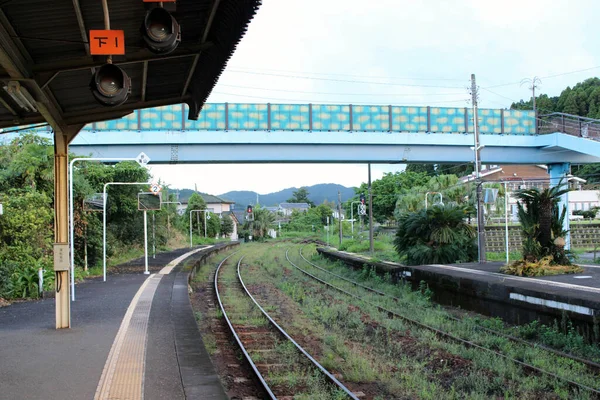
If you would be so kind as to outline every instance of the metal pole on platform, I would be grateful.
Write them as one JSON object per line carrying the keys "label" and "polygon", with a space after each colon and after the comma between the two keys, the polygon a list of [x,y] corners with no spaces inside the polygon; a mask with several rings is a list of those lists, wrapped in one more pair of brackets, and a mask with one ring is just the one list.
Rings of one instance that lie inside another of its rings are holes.
{"label": "metal pole on platform", "polygon": [[486,260],[484,214],[482,192],[482,185],[480,173],[481,169],[481,164],[480,151],[482,147],[479,140],[478,109],[478,89],[476,83],[475,74],[471,74],[471,91],[473,107],[474,140],[475,164],[477,203],[477,221],[478,243],[478,261],[485,264]]}
{"label": "metal pole on platform", "polygon": [[153,242],[153,259],[155,259],[156,252],[156,248],[155,243],[156,245],[155,236],[155,212],[153,212],[152,216],[153,228],[152,232]]}
{"label": "metal pole on platform", "polygon": [[147,210],[144,209],[143,214],[144,212],[144,239],[145,259],[145,269],[144,274],[148,275],[149,274],[148,267],[148,254],[147,225]]}
{"label": "metal pole on platform", "polygon": [[509,238],[508,217],[508,210],[509,202],[508,197],[507,182],[504,182],[505,192],[505,236],[506,256],[506,260],[507,266],[509,263]]}
{"label": "metal pole on platform", "polygon": [[369,205],[369,229],[370,251],[370,255],[373,256],[374,250],[373,227],[373,219],[372,204],[373,200],[372,196],[371,175],[371,165],[369,162],[368,167],[368,183]]}
{"label": "metal pole on platform", "polygon": [[71,292],[71,301],[75,301],[74,272],[74,225],[73,208],[74,210],[73,201],[73,167],[75,162],[80,161],[106,161],[110,162],[119,161],[137,161],[137,158],[75,158],[70,162],[69,171],[69,213],[70,257],[70,264],[71,274],[70,278]]}
{"label": "metal pole on platform", "polygon": [[107,192],[108,186],[115,185],[147,185],[150,183],[144,182],[109,182],[104,184],[103,191],[103,281],[106,281],[107,268],[106,263],[107,241],[106,242],[107,230],[107,206],[106,208],[107,200]]}
{"label": "metal pole on platform", "polygon": [[341,249],[343,238],[343,234],[342,217],[341,212],[342,214],[341,201],[341,193],[338,189],[338,209],[339,229],[339,241],[340,247]]}

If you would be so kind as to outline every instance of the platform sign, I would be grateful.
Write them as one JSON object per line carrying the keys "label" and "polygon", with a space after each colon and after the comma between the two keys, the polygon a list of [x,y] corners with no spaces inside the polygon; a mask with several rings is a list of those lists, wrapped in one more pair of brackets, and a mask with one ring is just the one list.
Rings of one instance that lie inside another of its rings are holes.
{"label": "platform sign", "polygon": [[138,194],[138,210],[161,210],[161,193],[143,192]]}
{"label": "platform sign", "polygon": [[358,213],[359,215],[364,216],[367,214],[366,211],[366,206],[363,204],[359,204],[359,208]]}
{"label": "platform sign", "polygon": [[150,191],[155,194],[157,194],[161,191],[162,187],[160,185],[156,183],[152,183],[150,187]]}
{"label": "platform sign", "polygon": [[144,152],[141,152],[136,158],[136,160],[140,166],[144,167],[149,163],[150,159]]}
{"label": "platform sign", "polygon": [[90,51],[91,55],[125,55],[125,47],[124,30],[90,30],[89,40],[90,46]]}

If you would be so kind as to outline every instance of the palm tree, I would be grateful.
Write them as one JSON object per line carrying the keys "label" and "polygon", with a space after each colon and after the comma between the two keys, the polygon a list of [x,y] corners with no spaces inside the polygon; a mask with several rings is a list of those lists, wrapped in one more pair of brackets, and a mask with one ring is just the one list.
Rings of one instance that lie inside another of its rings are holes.
{"label": "palm tree", "polygon": [[416,212],[403,214],[399,219],[399,226],[394,243],[397,251],[401,256],[405,256],[407,265],[413,265],[437,263],[443,263],[466,262],[474,260],[477,252],[475,242],[475,232],[473,227],[464,222],[467,210],[465,207],[453,205],[436,205],[426,210],[424,209]]}
{"label": "palm tree", "polygon": [[[560,201],[560,197],[571,190],[567,188],[563,188],[559,183],[559,185],[541,190],[537,188],[525,189],[517,191],[515,197],[520,201],[517,203],[518,209],[518,215],[522,231],[525,237],[523,256],[526,259],[537,259],[555,253],[555,246],[553,241],[557,235],[564,236],[565,232],[562,231],[562,221],[565,217],[565,209],[559,213],[558,205]],[[556,224],[560,222],[561,228],[557,229]]]}
{"label": "palm tree", "polygon": [[251,229],[254,237],[258,239],[266,237],[269,229],[275,220],[275,214],[271,212],[264,208],[254,208],[254,221],[248,222],[247,225],[247,229]]}

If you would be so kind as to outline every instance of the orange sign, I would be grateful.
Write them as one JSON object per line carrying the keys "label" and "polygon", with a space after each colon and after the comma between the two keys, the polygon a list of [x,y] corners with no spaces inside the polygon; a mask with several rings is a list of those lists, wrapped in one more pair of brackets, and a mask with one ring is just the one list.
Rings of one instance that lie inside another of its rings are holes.
{"label": "orange sign", "polygon": [[125,55],[125,49],[124,30],[90,30],[90,51],[91,55]]}

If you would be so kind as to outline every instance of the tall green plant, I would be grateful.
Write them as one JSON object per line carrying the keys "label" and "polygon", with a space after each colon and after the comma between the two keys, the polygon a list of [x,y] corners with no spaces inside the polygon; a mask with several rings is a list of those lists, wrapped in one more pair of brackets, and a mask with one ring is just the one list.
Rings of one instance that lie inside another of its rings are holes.
{"label": "tall green plant", "polygon": [[435,206],[425,210],[403,214],[399,219],[399,227],[394,242],[396,250],[401,257],[406,257],[406,264],[411,265],[438,263],[468,262],[475,260],[477,253],[474,228],[464,222],[466,208],[454,205]]}
{"label": "tall green plant", "polygon": [[566,209],[559,210],[560,197],[571,190],[560,185],[541,190],[537,188],[524,189],[516,192],[515,197],[519,200],[517,204],[518,210],[518,217],[521,224],[521,229],[525,239],[523,243],[523,259],[530,261],[537,261],[546,256],[553,255],[555,263],[570,264],[561,246],[554,245],[554,240],[558,237],[563,237],[568,233],[563,228],[563,222],[566,215]]}

